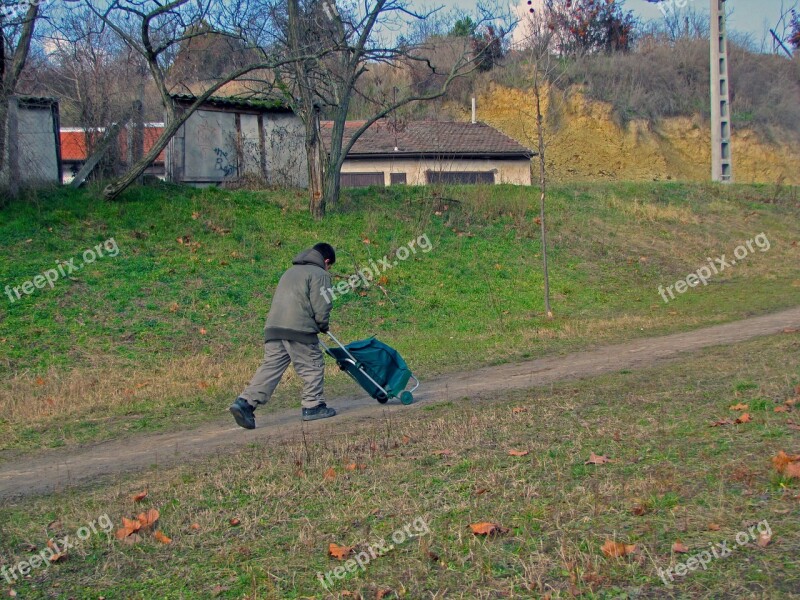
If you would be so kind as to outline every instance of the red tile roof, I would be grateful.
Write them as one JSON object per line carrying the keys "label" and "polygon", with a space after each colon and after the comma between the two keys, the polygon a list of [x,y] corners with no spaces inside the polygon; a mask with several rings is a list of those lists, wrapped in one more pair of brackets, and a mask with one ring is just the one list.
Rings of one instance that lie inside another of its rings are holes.
{"label": "red tile roof", "polygon": [[[87,133],[85,129],[77,128],[62,128],[60,132],[62,161],[68,161],[81,162],[87,160]],[[149,151],[163,131],[163,126],[146,126],[144,130],[144,153]],[[127,155],[128,141],[127,130],[121,130],[118,139],[120,156],[126,159]],[[154,164],[163,164],[165,160],[165,152],[161,151]],[[102,130],[97,134],[102,137]]]}
{"label": "red tile roof", "polygon": [[[391,121],[385,119],[370,126],[358,139],[349,153],[347,157],[360,158],[385,155],[403,155],[408,156],[419,155],[434,156],[438,155],[472,157],[481,156],[517,156],[531,157],[534,153],[503,133],[484,123],[425,121],[415,121],[395,124]],[[348,121],[345,128],[345,141],[366,121]],[[329,147],[331,121],[321,122],[323,137]]]}

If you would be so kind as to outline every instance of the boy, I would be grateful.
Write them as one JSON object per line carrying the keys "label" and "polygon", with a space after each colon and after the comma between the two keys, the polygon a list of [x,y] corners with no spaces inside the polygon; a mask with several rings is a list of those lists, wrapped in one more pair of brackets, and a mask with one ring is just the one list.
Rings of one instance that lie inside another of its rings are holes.
{"label": "boy", "polygon": [[329,243],[319,243],[293,258],[293,266],[282,275],[273,297],[265,328],[265,350],[264,359],[247,387],[229,408],[237,424],[246,429],[255,429],[254,409],[268,402],[290,362],[305,384],[302,394],[302,420],[307,421],[331,417],[337,413],[334,409],[326,406],[323,393],[324,359],[316,334],[327,332],[332,303],[322,292],[331,288],[331,278],[328,271],[335,262],[335,250]]}

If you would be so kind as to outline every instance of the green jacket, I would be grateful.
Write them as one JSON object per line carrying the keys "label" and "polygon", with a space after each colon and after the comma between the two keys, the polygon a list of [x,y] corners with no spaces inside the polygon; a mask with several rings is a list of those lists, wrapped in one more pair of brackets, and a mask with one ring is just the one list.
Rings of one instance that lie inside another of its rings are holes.
{"label": "green jacket", "polygon": [[310,344],[318,342],[317,332],[327,331],[332,304],[330,300],[331,277],[325,269],[324,259],[318,251],[310,249],[297,255],[293,260],[293,266],[284,273],[280,280],[273,297],[265,328],[265,341],[276,340],[291,340]]}

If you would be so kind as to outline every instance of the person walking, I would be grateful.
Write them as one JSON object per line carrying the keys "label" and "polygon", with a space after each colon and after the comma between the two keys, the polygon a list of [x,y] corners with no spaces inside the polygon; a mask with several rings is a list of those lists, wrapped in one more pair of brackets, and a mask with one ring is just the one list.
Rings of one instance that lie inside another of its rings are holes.
{"label": "person walking", "polygon": [[293,260],[293,265],[281,277],[272,300],[265,327],[264,358],[249,384],[229,408],[237,424],[245,429],[254,429],[256,425],[254,412],[256,408],[268,402],[290,363],[304,383],[302,395],[302,420],[308,421],[336,416],[336,410],[327,406],[323,395],[324,359],[317,335],[328,331],[332,303],[325,291],[331,289],[331,278],[328,270],[336,262],[335,250],[330,244],[322,242],[297,255]]}

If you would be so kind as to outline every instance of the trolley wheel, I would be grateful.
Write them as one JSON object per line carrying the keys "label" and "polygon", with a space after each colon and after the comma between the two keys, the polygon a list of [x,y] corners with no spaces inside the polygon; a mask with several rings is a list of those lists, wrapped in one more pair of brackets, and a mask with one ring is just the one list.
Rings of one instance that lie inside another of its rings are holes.
{"label": "trolley wheel", "polygon": [[413,397],[412,393],[409,391],[403,391],[400,395],[400,400],[403,405],[408,405],[412,404],[414,400]]}
{"label": "trolley wheel", "polygon": [[383,404],[387,404],[389,398],[386,394],[382,392],[378,392],[379,393],[376,395],[376,399],[379,403]]}

